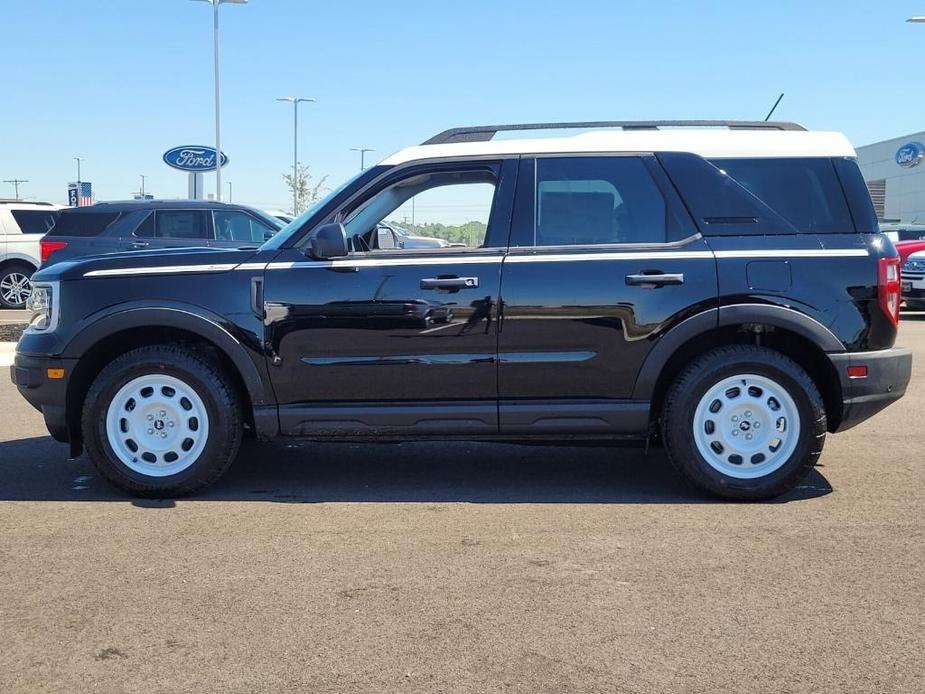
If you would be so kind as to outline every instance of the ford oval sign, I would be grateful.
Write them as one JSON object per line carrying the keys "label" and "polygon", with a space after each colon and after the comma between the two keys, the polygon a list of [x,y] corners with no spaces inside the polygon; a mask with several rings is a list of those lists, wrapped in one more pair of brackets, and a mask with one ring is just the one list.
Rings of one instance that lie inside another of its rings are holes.
{"label": "ford oval sign", "polygon": [[895,156],[895,160],[897,164],[903,167],[910,168],[917,166],[925,156],[925,145],[916,141],[905,144],[899,148]]}
{"label": "ford oval sign", "polygon": [[[173,148],[164,153],[163,158],[164,162],[170,166],[177,169],[190,172],[203,172],[215,170],[216,151],[213,147],[201,146],[183,146]],[[224,167],[228,162],[228,157],[222,152],[221,159],[221,166]]]}

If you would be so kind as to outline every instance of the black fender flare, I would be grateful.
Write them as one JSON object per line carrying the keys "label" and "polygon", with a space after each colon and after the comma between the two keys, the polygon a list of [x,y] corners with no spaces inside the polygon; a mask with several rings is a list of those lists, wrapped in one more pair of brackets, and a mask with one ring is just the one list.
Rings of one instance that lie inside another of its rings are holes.
{"label": "black fender flare", "polygon": [[181,329],[197,335],[215,345],[235,366],[247,390],[253,406],[275,405],[275,401],[269,394],[263,376],[243,343],[232,334],[228,321],[198,306],[171,303],[154,306],[140,304],[125,304],[112,307],[85,319],[83,327],[69,340],[62,352],[61,357],[78,359],[96,344],[111,335],[132,328],[155,328],[160,327]]}
{"label": "black fender flare", "polygon": [[649,352],[638,374],[632,396],[634,400],[651,400],[655,394],[656,385],[665,366],[678,349],[690,341],[717,328],[750,323],[763,324],[788,330],[818,345],[822,351],[829,353],[842,353],[846,351],[845,345],[824,325],[810,316],[797,310],[774,304],[749,304],[732,305],[709,309],[683,320],[663,335]]}

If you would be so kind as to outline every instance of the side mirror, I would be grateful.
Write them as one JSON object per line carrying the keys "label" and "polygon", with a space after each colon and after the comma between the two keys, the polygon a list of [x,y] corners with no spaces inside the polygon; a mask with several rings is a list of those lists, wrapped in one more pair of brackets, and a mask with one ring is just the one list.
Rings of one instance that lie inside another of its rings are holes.
{"label": "side mirror", "polygon": [[348,250],[346,232],[343,225],[339,223],[323,224],[316,228],[309,237],[307,249],[310,256],[319,260],[348,256]]}

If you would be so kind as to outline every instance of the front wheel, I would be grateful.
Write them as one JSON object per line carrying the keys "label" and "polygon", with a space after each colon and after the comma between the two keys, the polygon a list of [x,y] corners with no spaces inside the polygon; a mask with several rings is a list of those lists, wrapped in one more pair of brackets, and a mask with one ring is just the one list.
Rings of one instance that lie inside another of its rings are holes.
{"label": "front wheel", "polygon": [[101,474],[118,487],[134,495],[149,497],[169,497],[190,494],[212,483],[225,472],[236,456],[242,437],[242,418],[239,401],[227,376],[199,353],[173,345],[158,345],[134,350],[115,359],[97,376],[86,397],[82,420],[83,435],[90,457]]}
{"label": "front wheel", "polygon": [[669,458],[681,474],[700,487],[727,498],[755,500],[771,498],[789,491],[801,482],[815,464],[823,448],[826,430],[826,418],[822,399],[814,382],[800,366],[784,355],[769,349],[747,345],[735,345],[715,349],[703,355],[686,367],[669,388],[662,416],[662,430]]}

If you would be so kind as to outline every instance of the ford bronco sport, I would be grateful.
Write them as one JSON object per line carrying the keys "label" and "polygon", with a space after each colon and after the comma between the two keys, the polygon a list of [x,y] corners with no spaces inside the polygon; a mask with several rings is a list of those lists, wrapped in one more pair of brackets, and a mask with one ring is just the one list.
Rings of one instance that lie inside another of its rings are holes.
{"label": "ford bronco sport", "polygon": [[[451,130],[389,157],[348,182],[256,250],[180,249],[104,255],[61,263],[35,274],[31,324],[19,343],[11,376],[24,397],[43,413],[50,433],[77,455],[85,448],[102,475],[132,495],[171,496],[194,492],[217,480],[233,461],[244,436],[396,440],[427,438],[565,442],[660,438],[673,465],[695,485],[725,497],[760,500],[787,492],[802,480],[819,458],[827,434],[849,429],[903,395],[911,375],[911,352],[895,347],[900,299],[899,261],[892,243],[881,233],[851,145],[838,133],[810,132],[790,123],[690,121],[686,122],[615,122],[474,127]],[[375,238],[380,223],[426,216],[458,232],[458,245],[416,249],[380,247]],[[581,128],[577,135],[537,139],[497,138],[499,131]],[[408,320],[425,306],[442,320]]]}

